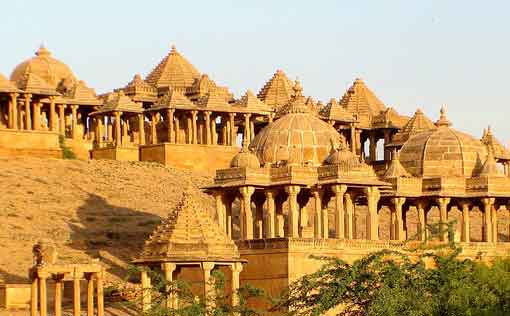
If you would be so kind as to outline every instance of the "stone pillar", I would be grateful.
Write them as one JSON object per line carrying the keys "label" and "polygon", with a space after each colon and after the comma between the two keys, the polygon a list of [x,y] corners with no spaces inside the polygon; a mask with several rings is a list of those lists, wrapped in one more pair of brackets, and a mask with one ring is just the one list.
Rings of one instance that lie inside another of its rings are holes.
{"label": "stone pillar", "polygon": [[224,231],[226,231],[225,227],[226,225],[226,218],[225,220],[226,214],[226,210],[224,200],[224,196],[222,192],[218,191],[214,192],[214,193],[216,205],[216,217],[218,221],[219,227]]}
{"label": "stone pillar", "polygon": [[508,162],[504,162],[503,164],[504,170],[504,176],[505,174],[508,178],[510,175],[510,162],[506,161]]}
{"label": "stone pillar", "polygon": [[235,126],[235,122],[234,117],[235,119],[235,113],[230,112],[229,115],[230,137],[230,141],[228,145],[233,146],[237,145],[236,144],[236,135]]}
{"label": "stone pillar", "polygon": [[74,272],[73,285],[73,316],[81,316],[81,312],[80,283],[80,276],[77,271]]}
{"label": "stone pillar", "polygon": [[225,213],[226,219],[225,223],[227,236],[230,238],[232,238],[232,207],[233,199],[227,198],[225,198]]}
{"label": "stone pillar", "polygon": [[87,316],[94,316],[94,284],[93,275],[88,273],[87,278]]}
{"label": "stone pillar", "polygon": [[244,124],[244,131],[245,135],[244,135],[243,139],[245,139],[248,141],[252,140],[251,139],[250,132],[250,116],[252,116],[248,113],[245,113],[244,116],[245,123]]}
{"label": "stone pillar", "polygon": [[299,193],[301,188],[296,185],[290,185],[285,187],[285,189],[288,194],[289,207],[288,222],[288,236],[292,238],[299,238],[299,205],[297,201],[297,196]]}
{"label": "stone pillar", "polygon": [[345,193],[344,196],[344,201],[346,213],[345,224],[345,238],[348,239],[353,239],[355,238],[354,223],[354,207],[353,198],[352,198],[350,193]]}
{"label": "stone pillar", "polygon": [[174,293],[170,293],[171,289],[171,284],[173,281],[173,274],[176,269],[176,265],[177,264],[173,263],[166,262],[161,264],[161,268],[164,274],[166,282],[167,282],[166,288],[167,294],[166,302],[165,303],[167,308],[177,309],[178,308],[178,304],[177,297]]}
{"label": "stone pillar", "polygon": [[240,274],[242,270],[242,263],[240,262],[236,262],[231,264],[231,293],[231,306],[237,306],[239,303],[238,291],[240,286]]}
{"label": "stone pillar", "polygon": [[97,307],[97,316],[104,316],[104,301],[103,280],[103,271],[96,273],[96,287]]}
{"label": "stone pillar", "polygon": [[39,281],[39,290],[40,316],[46,316],[47,314],[47,282],[46,282],[48,275],[45,273],[38,273]]}
{"label": "stone pillar", "polygon": [[30,102],[31,104],[31,94],[25,94],[25,129],[28,130],[32,130],[31,111]]}
{"label": "stone pillar", "polygon": [[192,119],[192,143],[194,144],[198,144],[197,133],[197,111],[193,110],[194,111],[191,111],[192,116],[191,121]]}
{"label": "stone pillar", "polygon": [[174,115],[175,119],[175,143],[182,143],[181,136],[180,138],[181,133],[180,126],[180,119],[179,117],[175,117],[175,113]]}
{"label": "stone pillar", "polygon": [[55,102],[55,98],[56,97],[52,96],[50,98],[50,106],[49,125],[49,130],[52,131],[57,131],[56,109],[55,106],[56,106]]}
{"label": "stone pillar", "polygon": [[213,281],[214,281],[211,277],[211,271],[214,269],[215,265],[213,262],[203,262],[201,265],[203,273],[204,285],[204,291],[203,295],[206,306],[210,306],[214,304],[214,298],[215,300],[214,293],[214,286]]}
{"label": "stone pillar", "polygon": [[335,239],[341,239],[345,238],[345,220],[344,213],[345,215],[344,202],[344,194],[347,190],[347,185],[331,185],[331,189],[335,195]]}
{"label": "stone pillar", "polygon": [[276,219],[275,215],[276,211],[275,206],[275,197],[278,191],[269,189],[264,191],[266,198],[266,213],[264,217],[265,226],[265,238],[275,238],[275,231]]}
{"label": "stone pillar", "polygon": [[312,196],[313,194],[315,208],[314,221],[314,238],[317,239],[321,239],[323,238],[322,221],[322,200],[323,192],[318,188],[314,188],[312,191]]}
{"label": "stone pillar", "polygon": [[72,115],[72,138],[75,139],[77,138],[77,112],[78,106],[76,105],[71,105]]}
{"label": "stone pillar", "polygon": [[61,316],[62,314],[62,297],[63,279],[63,275],[60,275],[55,278],[55,293],[54,306],[55,316]]}
{"label": "stone pillar", "polygon": [[145,145],[145,129],[144,118],[144,114],[138,114],[138,120],[139,138],[139,145]]}
{"label": "stone pillar", "polygon": [[351,123],[350,126],[350,135],[351,149],[352,153],[356,154],[357,153],[356,144],[356,131],[354,125],[354,123]]}
{"label": "stone pillar", "polygon": [[252,119],[250,122],[250,142],[254,139],[255,135],[255,129],[254,122]]}
{"label": "stone pillar", "polygon": [[367,222],[367,239],[372,240],[378,240],[378,227],[379,223],[378,218],[378,202],[380,198],[380,193],[378,187],[368,187],[364,189],[367,199],[368,209]]}
{"label": "stone pillar", "polygon": [[58,105],[59,117],[59,133],[65,136],[65,111],[66,105],[64,104],[60,104]]}
{"label": "stone pillar", "polygon": [[142,296],[142,308],[144,312],[146,312],[150,309],[151,305],[152,298],[151,293],[151,281],[147,271],[143,270],[141,273]]}
{"label": "stone pillar", "polygon": [[498,221],[497,214],[497,209],[494,203],[491,209],[492,210],[491,217],[492,223],[491,221],[492,226],[491,224],[492,231],[491,232],[492,238],[492,242],[497,243],[498,241],[498,228],[497,219]]}
{"label": "stone pillar", "polygon": [[253,215],[251,207],[251,197],[255,190],[254,187],[247,186],[239,188],[241,195],[241,216],[240,220],[241,238],[243,240],[248,240],[253,239]]}
{"label": "stone pillar", "polygon": [[419,220],[418,229],[418,234],[421,241],[426,241],[426,223],[425,208],[426,204],[424,200],[419,200],[416,202],[416,206],[418,214],[418,222]]}
{"label": "stone pillar", "polygon": [[18,129],[18,109],[17,100],[18,94],[16,93],[11,93],[10,96],[11,100],[10,102],[12,110],[11,111],[11,118],[10,123],[11,121],[11,127],[9,128]]}
{"label": "stone pillar", "polygon": [[113,141],[113,136],[112,119],[108,114],[106,124],[107,133],[106,138],[108,143],[112,143]]}
{"label": "stone pillar", "polygon": [[151,142],[152,144],[156,144],[158,143],[157,134],[156,123],[157,125],[156,116],[157,112],[151,112]]}
{"label": "stone pillar", "polygon": [[263,227],[264,219],[263,206],[264,208],[265,199],[256,199],[254,200],[255,204],[255,227],[254,238],[257,239],[262,239],[263,237],[263,233],[264,229]]}
{"label": "stone pillar", "polygon": [[38,282],[39,280],[35,272],[34,273],[31,285],[31,300],[30,304],[31,310],[31,316],[37,316],[38,306]]}
{"label": "stone pillar", "polygon": [[482,198],[481,200],[482,202],[484,207],[483,222],[484,241],[488,242],[492,242],[493,238],[492,237],[492,221],[491,219],[492,207],[496,199],[492,198]]}
{"label": "stone pillar", "polygon": [[169,143],[173,143],[175,142],[174,137],[174,109],[167,109],[167,129],[168,141]]}
{"label": "stone pillar", "polygon": [[355,130],[355,144],[356,154],[361,157],[363,154],[364,150],[361,138],[361,130]]}
{"label": "stone pillar", "polygon": [[447,241],[448,237],[448,204],[450,203],[451,199],[446,197],[440,197],[442,198],[437,198],[436,200],[439,205],[440,215],[440,221],[439,219],[440,227],[440,231],[443,231],[440,235],[440,240],[443,241]]}
{"label": "stone pillar", "polygon": [[384,161],[390,161],[391,159],[391,152],[388,147],[386,147],[391,141],[391,131],[389,130],[384,130]]}
{"label": "stone pillar", "polygon": [[120,144],[124,145],[128,144],[130,140],[128,135],[129,125],[129,118],[128,118],[125,116],[124,115],[121,119],[122,131],[122,138],[120,142]]}
{"label": "stone pillar", "polygon": [[32,114],[33,130],[40,130],[41,128],[41,105],[40,101],[39,101],[32,103],[33,109]]}
{"label": "stone pillar", "polygon": [[217,145],[218,141],[218,139],[216,127],[216,120],[213,116],[210,122],[211,138],[211,144],[213,145]]}
{"label": "stone pillar", "polygon": [[114,112],[115,122],[115,136],[114,134],[115,142],[115,146],[119,148],[122,143],[121,128],[121,112]]}
{"label": "stone pillar", "polygon": [[461,241],[464,242],[470,242],[470,213],[469,215],[470,209],[470,205],[469,201],[461,201],[460,203],[462,214]]}
{"label": "stone pillar", "polygon": [[209,111],[205,111],[205,131],[206,137],[205,135],[206,140],[205,144],[210,145],[212,144],[211,137],[211,112]]}
{"label": "stone pillar", "polygon": [[369,156],[371,162],[373,162],[377,160],[376,157],[376,138],[375,131],[370,131],[369,136]]}
{"label": "stone pillar", "polygon": [[395,225],[393,229],[394,231],[394,236],[395,240],[403,241],[406,239],[405,236],[403,221],[403,206],[407,198],[403,197],[396,197],[391,199],[392,202],[394,206],[395,216]]}

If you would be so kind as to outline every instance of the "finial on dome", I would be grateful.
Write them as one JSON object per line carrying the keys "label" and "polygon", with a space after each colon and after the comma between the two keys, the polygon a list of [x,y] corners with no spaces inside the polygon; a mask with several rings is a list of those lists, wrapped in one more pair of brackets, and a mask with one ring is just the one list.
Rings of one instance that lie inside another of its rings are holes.
{"label": "finial on dome", "polygon": [[491,127],[492,126],[488,125],[487,130],[487,135],[492,135],[492,132]]}
{"label": "finial on dome", "polygon": [[443,105],[440,110],[440,117],[439,119],[436,123],[435,122],[436,126],[441,127],[445,126],[447,127],[452,125],[450,121],[447,119],[446,112],[446,105]]}
{"label": "finial on dome", "polygon": [[176,46],[177,45],[173,44],[171,46],[171,52],[176,52]]}
{"label": "finial on dome", "polygon": [[418,107],[415,112],[415,114],[423,114],[423,112],[421,108],[419,107]]}
{"label": "finial on dome", "polygon": [[51,52],[47,49],[43,43],[42,42],[35,54],[37,56],[47,56],[51,55]]}

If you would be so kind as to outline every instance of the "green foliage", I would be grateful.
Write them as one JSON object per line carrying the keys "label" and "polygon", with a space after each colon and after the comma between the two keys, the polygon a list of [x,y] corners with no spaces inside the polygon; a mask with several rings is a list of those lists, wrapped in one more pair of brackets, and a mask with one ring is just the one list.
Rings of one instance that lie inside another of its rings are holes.
{"label": "green foliage", "polygon": [[65,145],[65,139],[63,135],[59,135],[59,145],[62,150],[62,158],[65,159],[76,159],[76,155],[75,154],[70,148]]}
{"label": "green foliage", "polygon": [[[315,273],[302,277],[293,283],[276,304],[273,310],[279,310],[286,314],[296,316],[319,316],[328,312],[346,316],[377,315],[385,316],[488,315],[510,315],[510,259],[500,259],[489,265],[480,261],[462,260],[458,257],[461,250],[453,242],[453,233],[448,229],[450,242],[440,247],[427,247],[425,243],[416,248],[409,248],[404,251],[396,251],[384,250],[370,254],[350,264],[338,259],[330,258],[320,258],[327,263]],[[435,233],[442,233],[445,229],[438,229]]]}

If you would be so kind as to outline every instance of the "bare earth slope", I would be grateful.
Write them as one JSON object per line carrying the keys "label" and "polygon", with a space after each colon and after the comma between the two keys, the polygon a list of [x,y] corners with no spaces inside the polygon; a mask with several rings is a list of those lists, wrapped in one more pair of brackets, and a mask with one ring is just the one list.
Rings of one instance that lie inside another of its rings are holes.
{"label": "bare earth slope", "polygon": [[[26,282],[27,272],[32,263],[31,246],[40,239],[50,239],[58,245],[59,257],[64,261],[86,261],[97,257],[106,265],[108,273],[107,278],[112,281],[124,276],[126,264],[134,257],[139,254],[144,241],[159,222],[178,201],[184,189],[190,184],[196,189],[213,181],[210,177],[188,171],[168,168],[157,164],[94,160],[90,161],[25,158],[0,158],[0,283],[11,283]],[[198,193],[204,206],[212,210],[213,200],[203,193]]]}

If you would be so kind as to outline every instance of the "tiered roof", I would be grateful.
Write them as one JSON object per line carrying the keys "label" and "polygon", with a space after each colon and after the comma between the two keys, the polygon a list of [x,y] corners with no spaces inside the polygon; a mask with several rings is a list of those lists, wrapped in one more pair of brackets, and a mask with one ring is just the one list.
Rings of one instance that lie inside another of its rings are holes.
{"label": "tiered roof", "polygon": [[90,114],[93,115],[103,113],[119,112],[130,113],[142,113],[143,111],[142,106],[132,101],[130,97],[126,96],[123,91],[120,91],[109,94],[104,105],[97,111]]}
{"label": "tiered roof", "polygon": [[92,105],[100,105],[103,103],[97,97],[94,89],[88,87],[84,81],[79,81],[76,83],[62,95],[66,98],[66,102],[75,104]]}
{"label": "tiered roof", "polygon": [[266,104],[256,97],[254,93],[250,90],[247,90],[245,94],[237,101],[234,104],[235,107],[241,107],[254,112],[261,112],[259,111],[266,112],[271,111],[271,108]]}
{"label": "tiered roof", "polygon": [[6,77],[1,74],[0,75],[0,92],[11,93],[20,92],[20,90],[16,87],[14,83],[8,80]]}
{"label": "tiered roof", "polygon": [[213,91],[197,100],[196,102],[199,107],[208,108],[212,110],[219,110],[230,111],[232,107],[218,91]]}
{"label": "tiered roof", "polygon": [[352,114],[339,104],[336,99],[332,98],[325,107],[321,110],[321,114],[325,119],[330,120],[345,122],[352,122],[356,121]]}
{"label": "tiered roof", "polygon": [[127,86],[123,89],[126,95],[128,95],[137,101],[152,101],[156,100],[157,96],[157,89],[146,82],[142,78],[140,74],[136,74],[133,78],[133,80],[127,84]]}
{"label": "tiered roof", "polygon": [[421,109],[417,109],[415,113],[412,118],[410,118],[400,131],[395,134],[392,139],[392,143],[388,146],[394,146],[398,147],[401,146],[409,139],[413,136],[424,131],[433,130],[437,128],[435,124],[423,113]]}
{"label": "tiered roof", "polygon": [[288,103],[293,95],[293,89],[292,91],[293,84],[288,78],[282,70],[278,70],[272,77],[264,86],[256,96],[271,107],[278,108]]}
{"label": "tiered roof", "polygon": [[188,99],[188,98],[184,96],[181,90],[169,90],[166,94],[157,101],[149,110],[150,111],[154,110],[169,109],[195,109],[198,107]]}
{"label": "tiered roof", "polygon": [[233,94],[229,92],[228,88],[219,86],[206,74],[202,74],[199,79],[195,80],[195,81],[191,87],[187,88],[186,95],[192,100],[196,100],[210,93],[215,93],[224,98],[227,102],[233,100]]}
{"label": "tiered roof", "polygon": [[30,72],[26,72],[23,76],[22,75],[16,83],[18,88],[22,90],[27,93],[52,96],[53,95],[59,95],[59,93],[44,80],[34,73]]}
{"label": "tiered roof", "polygon": [[387,108],[385,106],[365,84],[362,80],[358,78],[354,81],[353,85],[349,88],[340,100],[340,105],[356,116],[362,127],[370,127],[372,118]]}
{"label": "tiered roof", "polygon": [[197,69],[190,63],[176,50],[175,46],[172,46],[170,53],[164,58],[146,78],[147,83],[158,88],[163,87],[170,87],[174,89],[180,89],[184,90],[187,88],[192,86],[195,80],[199,78],[200,75]]}
{"label": "tiered roof", "polygon": [[412,177],[410,173],[404,168],[400,162],[398,155],[398,154],[395,150],[392,155],[392,159],[390,164],[383,177],[387,179],[394,178],[406,177],[407,178]]}
{"label": "tiered roof", "polygon": [[180,202],[169,214],[167,218],[155,230],[145,243],[141,257],[134,262],[190,262],[204,261],[223,262],[240,261],[240,256],[237,248],[234,243],[209,215],[207,210],[201,205],[193,195],[190,190],[185,190]]}

